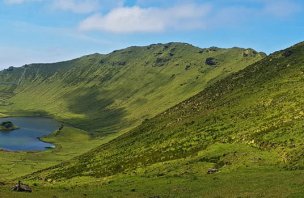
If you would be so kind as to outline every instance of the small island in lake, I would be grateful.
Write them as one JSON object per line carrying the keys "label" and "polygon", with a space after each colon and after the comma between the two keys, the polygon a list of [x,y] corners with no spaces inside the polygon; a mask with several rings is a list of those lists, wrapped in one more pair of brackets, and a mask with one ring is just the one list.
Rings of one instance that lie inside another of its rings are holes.
{"label": "small island in lake", "polygon": [[0,131],[10,131],[18,129],[19,128],[10,121],[4,121],[6,122],[2,122],[0,125]]}

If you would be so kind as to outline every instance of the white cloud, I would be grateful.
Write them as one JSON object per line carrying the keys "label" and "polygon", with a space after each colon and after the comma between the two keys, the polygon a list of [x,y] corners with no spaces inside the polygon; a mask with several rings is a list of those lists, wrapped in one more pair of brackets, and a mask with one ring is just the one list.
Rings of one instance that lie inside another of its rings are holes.
{"label": "white cloud", "polygon": [[254,20],[267,20],[279,18],[287,19],[302,9],[297,0],[246,0],[246,2],[242,0],[203,0],[192,0],[174,0],[170,1],[156,0],[134,0],[134,6],[126,6],[126,0],[3,0],[7,3],[12,4],[20,4],[28,2],[42,2],[56,10],[69,11],[69,12],[90,14],[90,16],[79,21],[78,29],[83,32],[90,31],[96,31],[116,33],[160,32],[180,30],[187,30],[224,27],[243,24],[244,22],[249,23]]}
{"label": "white cloud", "polygon": [[4,0],[4,3],[9,4],[20,4],[30,2],[32,2],[37,1],[35,2],[40,1],[42,0],[40,0]]}
{"label": "white cloud", "polygon": [[27,0],[4,0],[5,3],[10,4],[20,4],[25,2]]}
{"label": "white cloud", "polygon": [[300,11],[301,10],[301,6],[300,6],[296,3],[292,1],[282,0],[272,1],[274,0],[270,0],[265,2],[264,12],[267,14],[269,14],[278,17],[287,17],[296,13]]}
{"label": "white cloud", "polygon": [[122,6],[124,1],[122,0],[2,0],[7,4],[13,4],[11,5],[37,2],[44,3],[52,8],[56,10],[68,11],[76,13],[90,13],[102,10],[112,9],[113,7]]}
{"label": "white cloud", "polygon": [[204,16],[208,15],[211,9],[210,5],[201,5],[189,4],[187,5],[181,5],[169,8],[142,8],[137,6],[131,7],[122,7],[116,8],[112,10],[108,13],[104,15],[98,14],[93,15],[89,17],[80,23],[79,29],[83,31],[90,31],[95,30],[118,33],[150,32],[160,32],[165,31],[171,29],[175,30],[178,29],[183,29],[204,28]]}
{"label": "white cloud", "polygon": [[67,11],[71,11],[77,13],[90,13],[96,11],[100,8],[100,4],[98,0],[53,0],[53,7],[57,9]]}
{"label": "white cloud", "polygon": [[[210,1],[210,4],[206,4],[198,3],[200,1],[190,0],[188,1],[197,3],[186,4],[184,0],[175,0],[175,6],[168,6],[168,4],[160,3],[160,0],[137,0],[137,4],[144,6],[122,7],[115,8],[105,14],[98,13],[91,16],[80,22],[79,29],[82,31],[96,31],[120,33],[154,32],[162,32],[170,30],[183,30],[209,28],[227,27],[233,25],[239,25],[254,20],[258,20],[276,18],[287,18],[298,12],[300,9],[297,1],[289,0],[249,0],[246,4],[244,1],[236,0],[230,0],[231,4],[227,3],[229,1],[225,1],[223,5],[222,0]],[[151,7],[147,6],[156,2],[163,6]],[[255,3],[255,7],[251,5]]]}

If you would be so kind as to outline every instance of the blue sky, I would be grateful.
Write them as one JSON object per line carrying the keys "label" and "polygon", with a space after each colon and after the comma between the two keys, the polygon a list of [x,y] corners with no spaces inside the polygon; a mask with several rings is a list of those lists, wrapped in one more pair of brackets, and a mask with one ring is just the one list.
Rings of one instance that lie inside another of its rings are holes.
{"label": "blue sky", "polygon": [[135,45],[146,45],[154,43],[163,43],[175,41],[180,42],[186,42],[203,48],[212,46],[225,47],[237,47],[251,48],[268,53],[285,48],[298,42],[304,41],[304,0],[299,0],[0,0],[0,69],[10,66],[19,66],[30,63],[45,62],[53,62],[70,59],[92,53],[108,53],[114,50]]}

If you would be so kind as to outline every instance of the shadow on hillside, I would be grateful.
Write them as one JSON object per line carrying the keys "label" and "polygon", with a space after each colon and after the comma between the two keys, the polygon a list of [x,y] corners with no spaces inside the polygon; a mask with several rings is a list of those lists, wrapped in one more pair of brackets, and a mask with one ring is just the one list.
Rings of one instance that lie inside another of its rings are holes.
{"label": "shadow on hillside", "polygon": [[43,110],[14,110],[10,112],[9,111],[8,115],[16,117],[14,116],[18,116],[17,117],[19,116],[24,117],[22,116],[27,117],[39,117],[52,118],[54,117],[47,112]]}
{"label": "shadow on hillside", "polygon": [[81,89],[75,91],[69,94],[69,95],[66,99],[69,106],[69,111],[76,114],[84,115],[84,118],[75,118],[63,120],[69,123],[80,128],[88,131],[94,135],[98,135],[98,136],[116,132],[121,128],[129,124],[123,119],[127,113],[124,109],[120,108],[115,109],[109,107],[113,104],[114,100],[108,97],[109,95],[108,91],[91,88],[92,89],[87,90]]}

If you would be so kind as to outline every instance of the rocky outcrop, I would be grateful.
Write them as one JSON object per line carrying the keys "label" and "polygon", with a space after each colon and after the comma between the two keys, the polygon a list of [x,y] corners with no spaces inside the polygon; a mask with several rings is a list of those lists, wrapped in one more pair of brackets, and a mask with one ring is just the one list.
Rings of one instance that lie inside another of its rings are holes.
{"label": "rocky outcrop", "polygon": [[13,186],[11,190],[13,191],[20,192],[27,192],[31,193],[32,191],[32,189],[27,185],[21,183],[21,181],[19,181],[17,185]]}
{"label": "rocky outcrop", "polygon": [[219,171],[217,170],[219,169],[211,168],[209,170],[208,168],[207,174],[213,174]]}
{"label": "rocky outcrop", "polygon": [[209,65],[210,66],[215,66],[217,63],[216,59],[211,57],[210,57],[206,59],[205,64]]}
{"label": "rocky outcrop", "polygon": [[6,122],[2,122],[0,125],[0,131],[11,131],[17,129],[18,127],[14,125],[11,121],[4,121]]}

